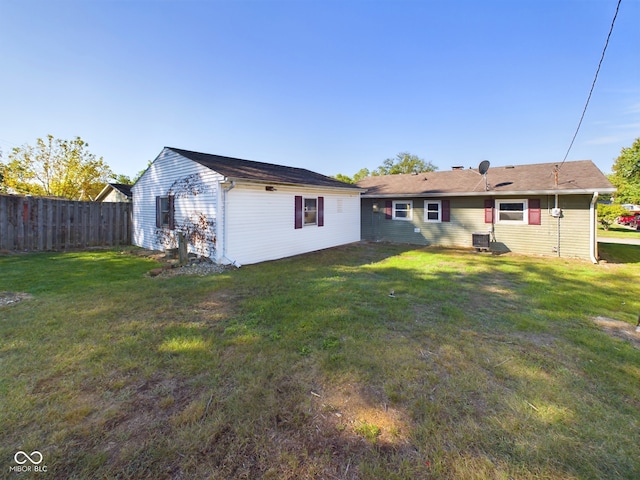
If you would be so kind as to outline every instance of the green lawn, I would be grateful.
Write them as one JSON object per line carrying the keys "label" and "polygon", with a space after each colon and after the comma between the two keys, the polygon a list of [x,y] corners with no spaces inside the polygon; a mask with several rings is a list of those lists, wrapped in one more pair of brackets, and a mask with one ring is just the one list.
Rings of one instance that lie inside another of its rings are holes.
{"label": "green lawn", "polygon": [[600,224],[597,233],[598,237],[609,238],[617,238],[636,239],[640,240],[640,231],[622,225],[612,224],[608,230],[605,230]]}
{"label": "green lawn", "polygon": [[157,266],[154,261],[119,251],[0,256],[0,291],[31,293],[33,298],[0,309],[0,477],[16,478],[14,454],[41,451],[48,478],[379,479],[461,478],[532,479],[640,478],[640,350],[629,340],[609,335],[593,321],[599,316],[635,325],[640,309],[640,246],[601,244],[602,265],[579,261],[380,244],[358,244],[206,276],[150,277],[144,273]]}

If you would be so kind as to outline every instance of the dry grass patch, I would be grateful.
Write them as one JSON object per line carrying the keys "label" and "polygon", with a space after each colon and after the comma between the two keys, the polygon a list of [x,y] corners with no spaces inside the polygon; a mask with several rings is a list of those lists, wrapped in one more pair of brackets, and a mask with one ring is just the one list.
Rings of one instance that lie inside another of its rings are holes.
{"label": "dry grass patch", "polygon": [[631,343],[635,348],[640,349],[640,330],[636,327],[626,322],[605,317],[597,316],[593,320],[603,331],[612,336],[626,341]]}

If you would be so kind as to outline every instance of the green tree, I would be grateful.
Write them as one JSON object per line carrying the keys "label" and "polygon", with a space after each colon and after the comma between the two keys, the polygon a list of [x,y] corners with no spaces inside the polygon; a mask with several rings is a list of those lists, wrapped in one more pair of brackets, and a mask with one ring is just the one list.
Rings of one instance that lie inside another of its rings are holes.
{"label": "green tree", "polygon": [[402,152],[397,154],[395,159],[389,158],[384,160],[383,164],[373,171],[372,175],[382,175],[405,174],[427,172],[432,172],[438,170],[435,165],[407,152]]}
{"label": "green tree", "polygon": [[346,183],[354,184],[366,177],[370,175],[370,171],[366,168],[362,168],[352,177],[339,173],[333,177],[336,179]]}
{"label": "green tree", "polygon": [[610,226],[614,223],[618,217],[629,214],[629,211],[620,205],[612,204],[614,205],[598,204],[597,209],[598,219],[601,224],[605,230],[608,230]]}
{"label": "green tree", "polygon": [[3,162],[2,163],[3,153],[1,148],[0,151],[0,193],[4,193],[6,192],[6,188],[4,183],[5,173],[5,168],[6,168]]}
{"label": "green tree", "polygon": [[113,176],[112,181],[114,183],[127,185],[131,185],[134,183],[129,176],[121,174],[120,174]]}
{"label": "green tree", "polygon": [[353,179],[354,183],[356,183],[364,178],[365,178],[371,175],[370,171],[366,168],[363,168],[354,174]]}
{"label": "green tree", "polygon": [[640,204],[640,138],[637,138],[631,147],[627,148],[622,148],[620,156],[616,159],[612,168],[614,173],[609,176],[610,181],[618,189],[614,197],[616,203],[625,203]]}
{"label": "green tree", "polygon": [[14,148],[9,155],[9,160],[4,169],[4,184],[6,189],[14,193],[62,197],[75,200],[87,200],[95,197],[113,175],[110,169],[102,157],[98,158],[88,151],[88,144],[78,137],[72,140],[55,139],[51,134],[44,139],[38,138],[35,147],[28,145]]}
{"label": "green tree", "polygon": [[339,173],[334,176],[335,179],[345,183],[353,184],[354,182],[353,178],[350,177],[346,175]]}

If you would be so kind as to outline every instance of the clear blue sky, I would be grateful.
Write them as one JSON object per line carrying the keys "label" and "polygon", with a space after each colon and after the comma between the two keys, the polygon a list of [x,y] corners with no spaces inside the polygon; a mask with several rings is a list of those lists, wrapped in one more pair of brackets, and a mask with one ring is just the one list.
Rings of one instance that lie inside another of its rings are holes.
{"label": "clear blue sky", "polygon": [[[395,0],[204,0],[198,1],[142,0],[0,0],[0,146],[6,159],[11,149],[50,134],[66,139],[82,136],[92,153],[103,157],[115,172],[133,176],[167,146],[306,168],[328,175],[353,174],[364,167],[372,169],[405,150],[447,170],[456,165],[475,168],[483,158],[497,165],[562,161],[578,123],[608,34],[618,0]],[[568,160],[591,159],[607,174],[622,147],[629,147],[640,134],[640,0],[623,0],[596,87],[584,121]]]}

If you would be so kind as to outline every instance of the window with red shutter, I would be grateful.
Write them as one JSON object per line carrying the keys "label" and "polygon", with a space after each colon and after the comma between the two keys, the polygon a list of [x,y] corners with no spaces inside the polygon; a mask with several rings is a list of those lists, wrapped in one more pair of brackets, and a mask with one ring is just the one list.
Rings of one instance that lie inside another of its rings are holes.
{"label": "window with red shutter", "polygon": [[541,216],[540,199],[528,199],[528,223],[531,225],[541,225]]}

